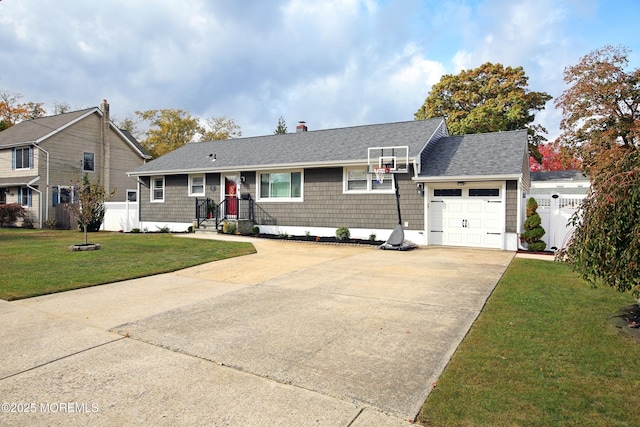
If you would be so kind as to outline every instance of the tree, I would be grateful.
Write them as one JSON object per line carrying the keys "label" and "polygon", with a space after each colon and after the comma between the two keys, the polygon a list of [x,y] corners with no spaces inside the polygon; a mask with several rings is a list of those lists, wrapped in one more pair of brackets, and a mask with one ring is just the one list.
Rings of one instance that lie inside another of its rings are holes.
{"label": "tree", "polygon": [[146,133],[146,138],[140,142],[148,152],[155,158],[159,157],[188,143],[194,141],[195,136],[201,131],[198,119],[192,116],[186,111],[179,109],[163,109],[157,110],[136,111],[135,114],[143,121],[148,122],[150,126]]}
{"label": "tree", "polygon": [[585,55],[577,65],[568,67],[564,71],[564,80],[570,86],[556,101],[556,106],[562,110],[563,117],[560,126],[562,133],[559,139],[560,144],[574,151],[582,160],[587,173],[592,166],[598,168],[598,153],[619,146],[637,150],[640,139],[640,68],[626,72],[628,48],[620,47],[606,46]]}
{"label": "tree", "polygon": [[22,95],[9,92],[4,90],[0,90],[0,131],[12,126],[22,121],[36,118],[44,116],[46,113],[42,103],[29,102],[21,103],[19,101],[22,97]]}
{"label": "tree", "polygon": [[546,144],[539,144],[538,149],[543,158],[541,164],[530,155],[530,171],[553,171],[577,169],[581,169],[581,163],[580,159],[574,157],[563,147],[558,147],[557,144],[550,143]]}
{"label": "tree", "polygon": [[283,117],[281,115],[278,120],[276,130],[275,128],[274,134],[286,134],[287,132],[287,128],[286,123]]}
{"label": "tree", "polygon": [[85,172],[81,182],[76,182],[77,192],[77,202],[69,204],[65,207],[76,215],[84,233],[84,244],[88,245],[88,231],[97,231],[102,223],[105,211],[104,203],[115,193],[115,189],[108,194],[103,186],[96,181],[91,182]]}
{"label": "tree", "polygon": [[585,279],[593,283],[603,283],[620,291],[632,290],[636,296],[640,296],[640,222],[637,217],[640,210],[640,86],[640,69],[626,72],[628,48],[606,46],[584,56],[578,64],[565,68],[564,79],[571,86],[558,98],[556,105],[563,110],[560,143],[575,152],[583,161],[583,169],[591,178],[590,192],[570,221],[576,228],[568,245],[560,254]]}
{"label": "tree", "polygon": [[464,70],[457,75],[446,75],[441,78],[440,82],[433,86],[424,103],[413,116],[417,121],[437,117],[446,117],[449,132],[454,135],[515,130],[526,128],[529,134],[529,153],[541,163],[542,158],[536,147],[546,139],[542,134],[547,132],[541,125],[532,125],[535,118],[535,112],[544,110],[546,102],[553,98],[547,93],[528,90],[528,79],[522,67],[505,67],[500,64],[493,64],[488,62],[475,69]]}
{"label": "tree", "polygon": [[229,119],[224,116],[219,117],[211,117],[207,119],[205,125],[201,127],[202,134],[200,140],[202,141],[223,140],[240,137],[242,136],[241,129],[234,119],[230,118]]}

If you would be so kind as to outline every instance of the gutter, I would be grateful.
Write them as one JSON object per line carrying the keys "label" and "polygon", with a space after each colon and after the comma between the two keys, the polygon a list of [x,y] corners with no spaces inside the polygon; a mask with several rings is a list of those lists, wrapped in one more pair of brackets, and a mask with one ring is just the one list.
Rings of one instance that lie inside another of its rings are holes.
{"label": "gutter", "polygon": [[40,180],[40,176],[37,176],[26,184],[27,187],[38,193],[39,193],[39,202],[40,208],[39,221],[39,225],[41,229],[43,225],[42,211],[43,207],[42,198],[42,192],[36,188],[31,185]]}

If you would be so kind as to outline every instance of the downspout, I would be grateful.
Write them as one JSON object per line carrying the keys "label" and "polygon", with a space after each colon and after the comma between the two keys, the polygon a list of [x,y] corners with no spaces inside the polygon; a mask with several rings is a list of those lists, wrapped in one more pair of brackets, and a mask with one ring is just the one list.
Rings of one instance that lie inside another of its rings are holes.
{"label": "downspout", "polygon": [[41,229],[43,226],[42,210],[43,206],[42,201],[42,192],[36,188],[31,185],[36,182],[40,179],[40,176],[37,176],[26,184],[27,187],[38,193],[39,193],[39,202],[40,208],[39,221],[39,225]]}
{"label": "downspout", "polygon": [[[45,205],[46,203],[45,219],[48,220],[49,218],[49,189],[50,181],[49,183],[50,169],[50,156],[48,152],[40,147],[35,143],[32,143],[33,146],[46,154],[46,189],[45,200],[46,198]],[[40,217],[40,221],[42,226],[42,211]]]}

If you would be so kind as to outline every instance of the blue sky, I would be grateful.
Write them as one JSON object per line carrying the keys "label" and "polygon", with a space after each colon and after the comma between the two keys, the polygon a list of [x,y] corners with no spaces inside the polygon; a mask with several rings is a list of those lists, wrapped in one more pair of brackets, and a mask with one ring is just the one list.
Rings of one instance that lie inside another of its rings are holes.
{"label": "blue sky", "polygon": [[[630,68],[640,67],[640,36],[636,26],[640,15],[640,2],[635,0],[397,0],[274,0],[270,1],[202,0],[167,1],[163,0],[0,0],[0,89],[23,95],[22,100],[42,102],[51,110],[55,102],[68,104],[74,109],[96,106],[105,98],[110,102],[112,116],[121,120],[141,109],[181,108],[200,118],[225,115],[236,120],[245,136],[272,134],[281,115],[291,132],[299,120],[306,120],[310,130],[409,120],[442,76],[478,66],[486,61],[525,68],[531,90],[544,91],[556,97],[565,89],[562,71],[593,50],[608,44],[630,47]],[[560,114],[551,101],[536,120],[548,129],[550,140],[557,136]]]}

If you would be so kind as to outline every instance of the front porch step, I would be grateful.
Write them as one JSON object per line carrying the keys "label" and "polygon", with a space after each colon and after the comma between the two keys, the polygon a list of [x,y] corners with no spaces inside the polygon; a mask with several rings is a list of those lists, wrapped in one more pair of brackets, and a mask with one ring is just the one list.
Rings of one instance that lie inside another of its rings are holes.
{"label": "front porch step", "polygon": [[[216,232],[220,231],[216,228],[215,220],[205,220],[200,224],[199,228],[195,228],[195,232]],[[221,228],[221,223],[220,226]]]}

